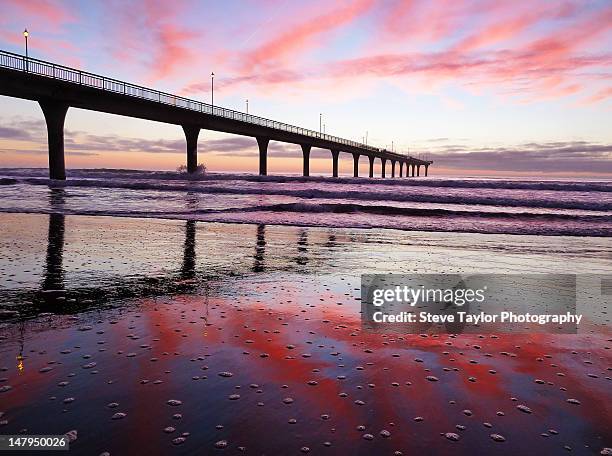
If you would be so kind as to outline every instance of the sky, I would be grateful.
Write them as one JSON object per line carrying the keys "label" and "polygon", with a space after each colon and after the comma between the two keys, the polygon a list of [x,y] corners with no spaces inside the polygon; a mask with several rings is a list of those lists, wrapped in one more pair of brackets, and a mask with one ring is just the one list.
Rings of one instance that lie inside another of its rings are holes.
{"label": "sky", "polygon": [[[208,102],[211,97],[211,71],[214,75],[214,104],[245,111],[247,98],[250,113],[318,131],[320,118],[327,133],[362,142],[367,134],[367,143],[435,161],[430,175],[612,176],[612,2],[608,0],[553,1],[415,0],[358,0],[342,1],[252,0],[234,1],[158,0],[102,1],[0,0],[0,50],[24,54],[23,28],[29,29],[29,56]],[[173,169],[185,162],[185,138],[178,126],[70,108],[65,123],[67,168],[95,168]],[[0,96],[0,167],[47,167],[46,132],[42,112],[35,102]],[[198,141],[199,158],[211,171],[258,172],[256,139],[202,130]],[[302,167],[301,148],[296,145],[271,142],[268,163],[270,173],[299,173]],[[331,153],[325,150],[312,149],[311,173],[331,173]],[[352,172],[352,156],[340,153],[340,173]],[[362,157],[361,168],[365,174],[367,160]]]}

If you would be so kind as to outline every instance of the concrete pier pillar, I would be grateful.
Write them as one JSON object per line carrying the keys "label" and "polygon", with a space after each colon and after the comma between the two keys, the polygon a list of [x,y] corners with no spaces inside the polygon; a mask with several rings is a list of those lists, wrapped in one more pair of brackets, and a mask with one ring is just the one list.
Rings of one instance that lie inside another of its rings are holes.
{"label": "concrete pier pillar", "polygon": [[188,173],[192,173],[196,172],[197,168],[197,145],[200,129],[201,128],[193,125],[182,125],[183,130],[186,138],[187,150],[187,169]]}
{"label": "concrete pier pillar", "polygon": [[411,176],[414,177],[415,177],[415,166],[413,163],[411,166]]}
{"label": "concrete pier pillar", "polygon": [[399,164],[399,176],[400,178],[403,177],[403,168],[404,162],[400,161]]}
{"label": "concrete pier pillar", "polygon": [[420,169],[421,165],[419,163],[417,166],[417,177],[421,176],[420,175]]}
{"label": "concrete pier pillar", "polygon": [[353,153],[354,165],[354,177],[359,177],[359,161],[360,155],[356,153]]}
{"label": "concrete pier pillar", "polygon": [[374,177],[374,156],[368,156],[369,160],[369,177],[372,178]]}
{"label": "concrete pier pillar", "polygon": [[337,150],[331,150],[333,165],[333,177],[338,177],[338,163],[339,151]]}
{"label": "concrete pier pillar", "polygon": [[428,166],[430,165],[425,165],[425,177],[429,176],[428,175]]}
{"label": "concrete pier pillar", "polygon": [[303,176],[309,176],[309,160],[311,148],[311,146],[302,144],[301,146],[303,153]]}
{"label": "concrete pier pillar", "polygon": [[269,142],[269,138],[257,137],[256,139],[258,144],[259,150],[259,175],[263,176],[267,175],[267,150]]}
{"label": "concrete pier pillar", "polygon": [[392,167],[391,168],[391,177],[394,178],[395,176],[395,169],[396,163],[393,159],[391,162]]}
{"label": "concrete pier pillar", "polygon": [[48,138],[49,172],[51,179],[66,180],[64,150],[64,127],[65,117],[69,106],[65,103],[54,101],[38,101],[43,112],[46,122]]}
{"label": "concrete pier pillar", "polygon": [[385,171],[386,164],[386,160],[385,158],[381,158],[381,177],[383,178],[387,177],[385,175],[386,169]]}

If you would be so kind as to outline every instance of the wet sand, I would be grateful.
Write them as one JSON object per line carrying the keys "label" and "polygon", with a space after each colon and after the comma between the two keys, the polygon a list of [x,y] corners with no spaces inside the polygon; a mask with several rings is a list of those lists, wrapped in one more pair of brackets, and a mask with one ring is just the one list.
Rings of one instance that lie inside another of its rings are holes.
{"label": "wet sand", "polygon": [[595,454],[612,445],[611,356],[612,337],[609,321],[578,335],[387,335],[362,332],[359,316],[359,274],[377,272],[586,272],[611,273],[611,247],[607,239],[482,235],[218,224],[164,220],[48,215],[0,214],[0,309],[5,320],[0,327],[0,433],[62,434],[75,429],[78,437],[71,445],[73,454],[304,454],[566,454]]}

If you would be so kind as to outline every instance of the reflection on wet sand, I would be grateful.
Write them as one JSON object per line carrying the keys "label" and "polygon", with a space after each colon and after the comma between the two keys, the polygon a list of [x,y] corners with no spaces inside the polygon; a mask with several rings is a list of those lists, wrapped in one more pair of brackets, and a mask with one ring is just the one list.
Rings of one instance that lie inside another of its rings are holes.
{"label": "reflection on wet sand", "polygon": [[59,291],[64,289],[64,273],[62,264],[64,244],[65,222],[65,216],[62,214],[49,214],[49,223],[47,247],[44,276],[43,282],[41,286],[42,291]]}
{"label": "reflection on wet sand", "polygon": [[185,226],[185,238],[183,256],[183,261],[181,269],[181,276],[184,280],[193,279],[196,274],[196,221],[192,220],[187,220]]}
{"label": "reflection on wet sand", "polygon": [[[139,231],[142,220],[105,219],[107,225],[86,217],[14,216],[9,220],[27,226],[37,220],[49,228],[35,242],[42,243],[39,256],[46,261],[34,290],[64,289],[64,299],[51,301],[45,312],[56,312],[0,326],[0,431],[4,434],[61,434],[76,429],[79,435],[71,450],[76,454],[210,454],[224,447],[227,454],[433,454],[556,454],[570,449],[575,453],[592,453],[610,445],[610,332],[570,336],[512,336],[375,334],[363,330],[359,318],[358,271],[389,267],[387,262],[371,260],[391,255],[387,240],[326,230],[281,228],[272,226],[218,226],[196,222],[161,222],[149,231]],[[417,249],[401,251],[398,241],[391,260],[394,268],[409,271],[419,266]],[[465,249],[455,258],[452,248],[428,257],[430,263],[466,269]],[[1,294],[2,302],[29,303],[33,295],[24,284]],[[117,258],[96,249],[101,225],[103,239],[120,250]],[[88,255],[96,255],[84,282],[75,266],[85,264]],[[549,261],[550,268],[567,268],[567,257]],[[357,257],[352,242],[371,249],[368,255]],[[477,251],[472,255],[482,263],[494,256]],[[507,269],[512,257],[496,258]],[[34,316],[41,306],[24,315]],[[522,257],[516,267],[525,267]]]}
{"label": "reflection on wet sand", "polygon": [[257,273],[265,271],[265,247],[266,249],[265,231],[266,227],[262,224],[258,224],[256,232],[256,244],[254,258],[253,272]]}
{"label": "reflection on wet sand", "polygon": [[296,263],[301,266],[307,265],[308,261],[308,235],[307,230],[301,229],[299,232],[297,244],[298,255],[296,259]]}
{"label": "reflection on wet sand", "polygon": [[[329,449],[330,454],[500,454],[555,454],[567,447],[579,452],[586,447],[599,451],[610,441],[609,404],[600,401],[608,395],[609,380],[585,374],[606,370],[605,336],[571,336],[571,340],[545,336],[388,336],[361,332],[357,316],[341,319],[339,311],[314,308],[308,293],[348,305],[350,298],[329,292],[313,278],[300,283],[278,281],[259,288],[284,305],[274,308],[260,302],[259,296],[243,297],[239,306],[234,300],[214,295],[205,309],[198,295],[182,295],[154,301],[142,300],[140,308],[125,312],[114,310],[69,321],[55,315],[27,323],[26,368],[21,376],[7,367],[9,390],[2,393],[5,422],[3,432],[63,433],[76,428],[80,439],[73,445],[77,455],[94,453],[185,454],[213,452],[225,440],[230,453],[246,451],[250,454],[298,454],[303,447],[318,455]],[[19,351],[17,334],[10,328],[0,351],[1,366]],[[448,432],[458,435],[457,443],[444,437]],[[246,277],[240,286],[255,286]]]}

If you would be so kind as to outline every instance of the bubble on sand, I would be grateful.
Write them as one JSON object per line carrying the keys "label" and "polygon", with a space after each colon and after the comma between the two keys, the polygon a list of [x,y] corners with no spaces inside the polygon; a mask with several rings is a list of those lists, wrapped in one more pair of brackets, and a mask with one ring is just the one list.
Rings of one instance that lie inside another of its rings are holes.
{"label": "bubble on sand", "polygon": [[525,413],[530,414],[532,413],[532,410],[528,407],[522,404],[517,406],[517,409]]}
{"label": "bubble on sand", "polygon": [[128,415],[125,413],[121,412],[117,412],[110,418],[113,420],[117,420],[125,418]]}
{"label": "bubble on sand", "polygon": [[164,427],[163,432],[168,433],[172,433],[176,431],[175,427],[169,426],[165,428]]}
{"label": "bubble on sand", "polygon": [[223,449],[227,447],[228,445],[228,444],[227,440],[222,440],[218,441],[214,444],[215,448],[219,449]]}
{"label": "bubble on sand", "polygon": [[498,442],[505,442],[506,438],[499,434],[491,434],[490,436],[493,441]]}
{"label": "bubble on sand", "polygon": [[12,389],[12,386],[8,385],[4,385],[0,387],[0,393],[1,393],[7,392]]}
{"label": "bubble on sand", "polygon": [[285,397],[287,398],[284,398],[282,402],[285,404],[292,404],[294,401],[294,399],[290,397]]}
{"label": "bubble on sand", "polygon": [[225,372],[219,372],[218,375],[222,377],[228,378],[233,376],[233,373],[224,371]]}
{"label": "bubble on sand", "polygon": [[579,405],[581,404],[579,400],[571,398],[569,398],[565,401],[571,404]]}
{"label": "bubble on sand", "polygon": [[228,396],[228,399],[231,400],[236,400],[240,399],[241,396],[238,394],[232,394]]}
{"label": "bubble on sand", "polygon": [[374,436],[371,434],[365,434],[361,437],[364,439],[370,441],[374,439]]}
{"label": "bubble on sand", "polygon": [[447,439],[452,441],[456,441],[460,440],[460,436],[458,434],[448,432],[450,433],[445,433],[444,436]]}
{"label": "bubble on sand", "polygon": [[175,445],[179,445],[185,442],[186,440],[186,438],[184,437],[178,437],[174,439],[173,438],[172,443]]}
{"label": "bubble on sand", "polygon": [[391,436],[391,435],[390,431],[384,429],[380,431],[380,435],[385,438],[387,438]]}
{"label": "bubble on sand", "polygon": [[428,381],[435,382],[439,381],[439,379],[437,377],[433,376],[429,375],[431,376],[427,376],[426,378]]}
{"label": "bubble on sand", "polygon": [[182,405],[182,401],[173,399],[171,399],[167,401],[167,404],[171,406],[177,406]]}

